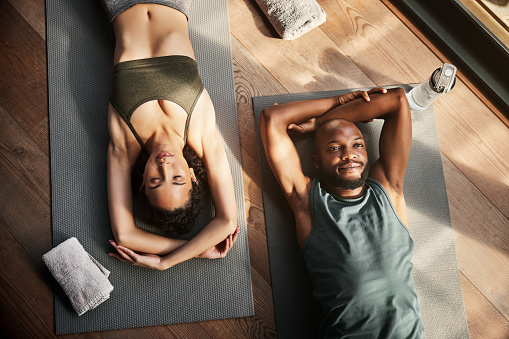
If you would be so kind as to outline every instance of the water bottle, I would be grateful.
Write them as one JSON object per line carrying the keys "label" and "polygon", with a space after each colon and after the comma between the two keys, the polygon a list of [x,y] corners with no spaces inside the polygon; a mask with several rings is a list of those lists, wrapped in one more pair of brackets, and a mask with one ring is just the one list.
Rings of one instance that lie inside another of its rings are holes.
{"label": "water bottle", "polygon": [[445,93],[449,92],[454,87],[456,80],[456,68],[453,64],[445,63],[441,67],[436,69],[432,74],[429,79],[427,79],[407,93],[407,97],[411,110],[422,110],[430,106],[439,97]]}

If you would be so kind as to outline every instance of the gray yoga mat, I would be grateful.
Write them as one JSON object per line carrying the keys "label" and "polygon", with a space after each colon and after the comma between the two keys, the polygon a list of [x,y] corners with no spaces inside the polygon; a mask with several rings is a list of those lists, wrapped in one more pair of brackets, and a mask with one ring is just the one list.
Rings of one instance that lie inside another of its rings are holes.
{"label": "gray yoga mat", "polygon": [[[418,112],[412,112],[413,132],[412,149],[406,174],[404,191],[410,219],[410,231],[415,244],[415,250],[413,258],[415,285],[420,302],[425,338],[465,338],[469,336],[454,245],[445,184],[433,110],[429,108]],[[296,238],[294,217],[274,176],[267,162],[259,132],[259,119],[261,110],[276,103],[332,96],[352,91],[351,90],[282,95],[253,98],[255,118],[257,124],[259,153],[262,176],[264,210],[268,243],[274,306],[278,338],[316,338],[319,323],[322,315],[320,307],[312,297],[311,284],[302,259],[299,254],[299,248]],[[371,162],[378,157],[378,138],[383,122],[376,120],[370,124],[358,124],[366,139],[369,158]],[[294,140],[301,158],[304,172],[312,177],[312,140],[308,139]],[[408,91],[411,87],[407,85],[404,88]]]}
{"label": "gray yoga mat", "polygon": [[[223,138],[233,176],[238,212],[239,238],[226,258],[217,260],[193,259],[162,272],[131,266],[106,255],[112,249],[107,240],[112,238],[107,203],[106,178],[106,154],[108,142],[107,119],[114,40],[113,32],[99,0],[46,0],[47,20],[48,84],[51,162],[53,246],[75,235],[89,253],[111,271],[110,280],[114,288],[110,299],[80,317],[72,310],[70,303],[59,286],[55,287],[55,318],[57,334],[96,331],[247,316],[254,315],[243,189],[240,145],[235,96],[227,5],[227,0],[193,2],[190,18],[190,34],[203,82],[210,94],[216,110],[218,128]],[[201,228],[212,218],[211,200],[197,222]]]}

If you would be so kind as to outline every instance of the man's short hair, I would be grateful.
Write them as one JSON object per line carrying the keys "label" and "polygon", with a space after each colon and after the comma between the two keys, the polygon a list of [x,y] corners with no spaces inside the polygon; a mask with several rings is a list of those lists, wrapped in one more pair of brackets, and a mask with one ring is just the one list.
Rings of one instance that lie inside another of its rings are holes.
{"label": "man's short hair", "polygon": [[[317,148],[316,150],[317,144],[316,140],[319,133],[319,131],[322,127],[335,121],[342,121],[354,124],[357,128],[358,128],[356,124],[347,120],[339,118],[337,118],[328,121],[324,123],[319,125],[315,131],[313,135],[313,149],[316,155],[317,153]],[[359,132],[363,135],[362,130],[361,132],[359,128]]]}

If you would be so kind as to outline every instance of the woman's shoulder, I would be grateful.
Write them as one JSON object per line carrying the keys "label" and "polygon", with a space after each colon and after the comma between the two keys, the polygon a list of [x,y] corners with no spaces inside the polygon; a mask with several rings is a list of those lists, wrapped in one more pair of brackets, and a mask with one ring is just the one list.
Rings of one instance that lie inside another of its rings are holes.
{"label": "woman's shoulder", "polygon": [[111,161],[115,159],[122,162],[128,161],[127,162],[132,165],[140,153],[141,149],[139,145],[126,124],[120,116],[110,108],[108,115],[109,144],[108,149],[108,160]]}
{"label": "woman's shoulder", "polygon": [[216,125],[216,113],[212,102],[206,90],[204,89],[191,115],[187,142],[197,153],[201,157],[202,157],[201,153],[208,149],[212,149],[218,146],[222,141]]}
{"label": "woman's shoulder", "polygon": [[126,130],[127,126],[120,115],[116,111],[110,104],[108,111],[108,129],[110,141],[110,145],[113,145],[119,148],[124,147],[122,148],[127,148],[126,141],[127,132]]}

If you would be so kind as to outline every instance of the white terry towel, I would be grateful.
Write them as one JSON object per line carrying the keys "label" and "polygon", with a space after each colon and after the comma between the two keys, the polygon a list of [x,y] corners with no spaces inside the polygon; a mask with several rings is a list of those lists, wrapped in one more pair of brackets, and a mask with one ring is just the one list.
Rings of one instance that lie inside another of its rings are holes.
{"label": "white terry towel", "polygon": [[271,23],[279,35],[286,40],[293,40],[297,38],[324,23],[326,19],[326,13],[318,3],[314,0],[256,0],[256,1]]}
{"label": "white terry towel", "polygon": [[93,309],[103,302],[108,299],[113,288],[108,279],[110,272],[99,263],[89,254],[85,251],[83,247],[75,237],[71,237],[43,255],[42,259],[54,277],[61,286],[70,300],[74,309],[80,316],[89,310]]}

